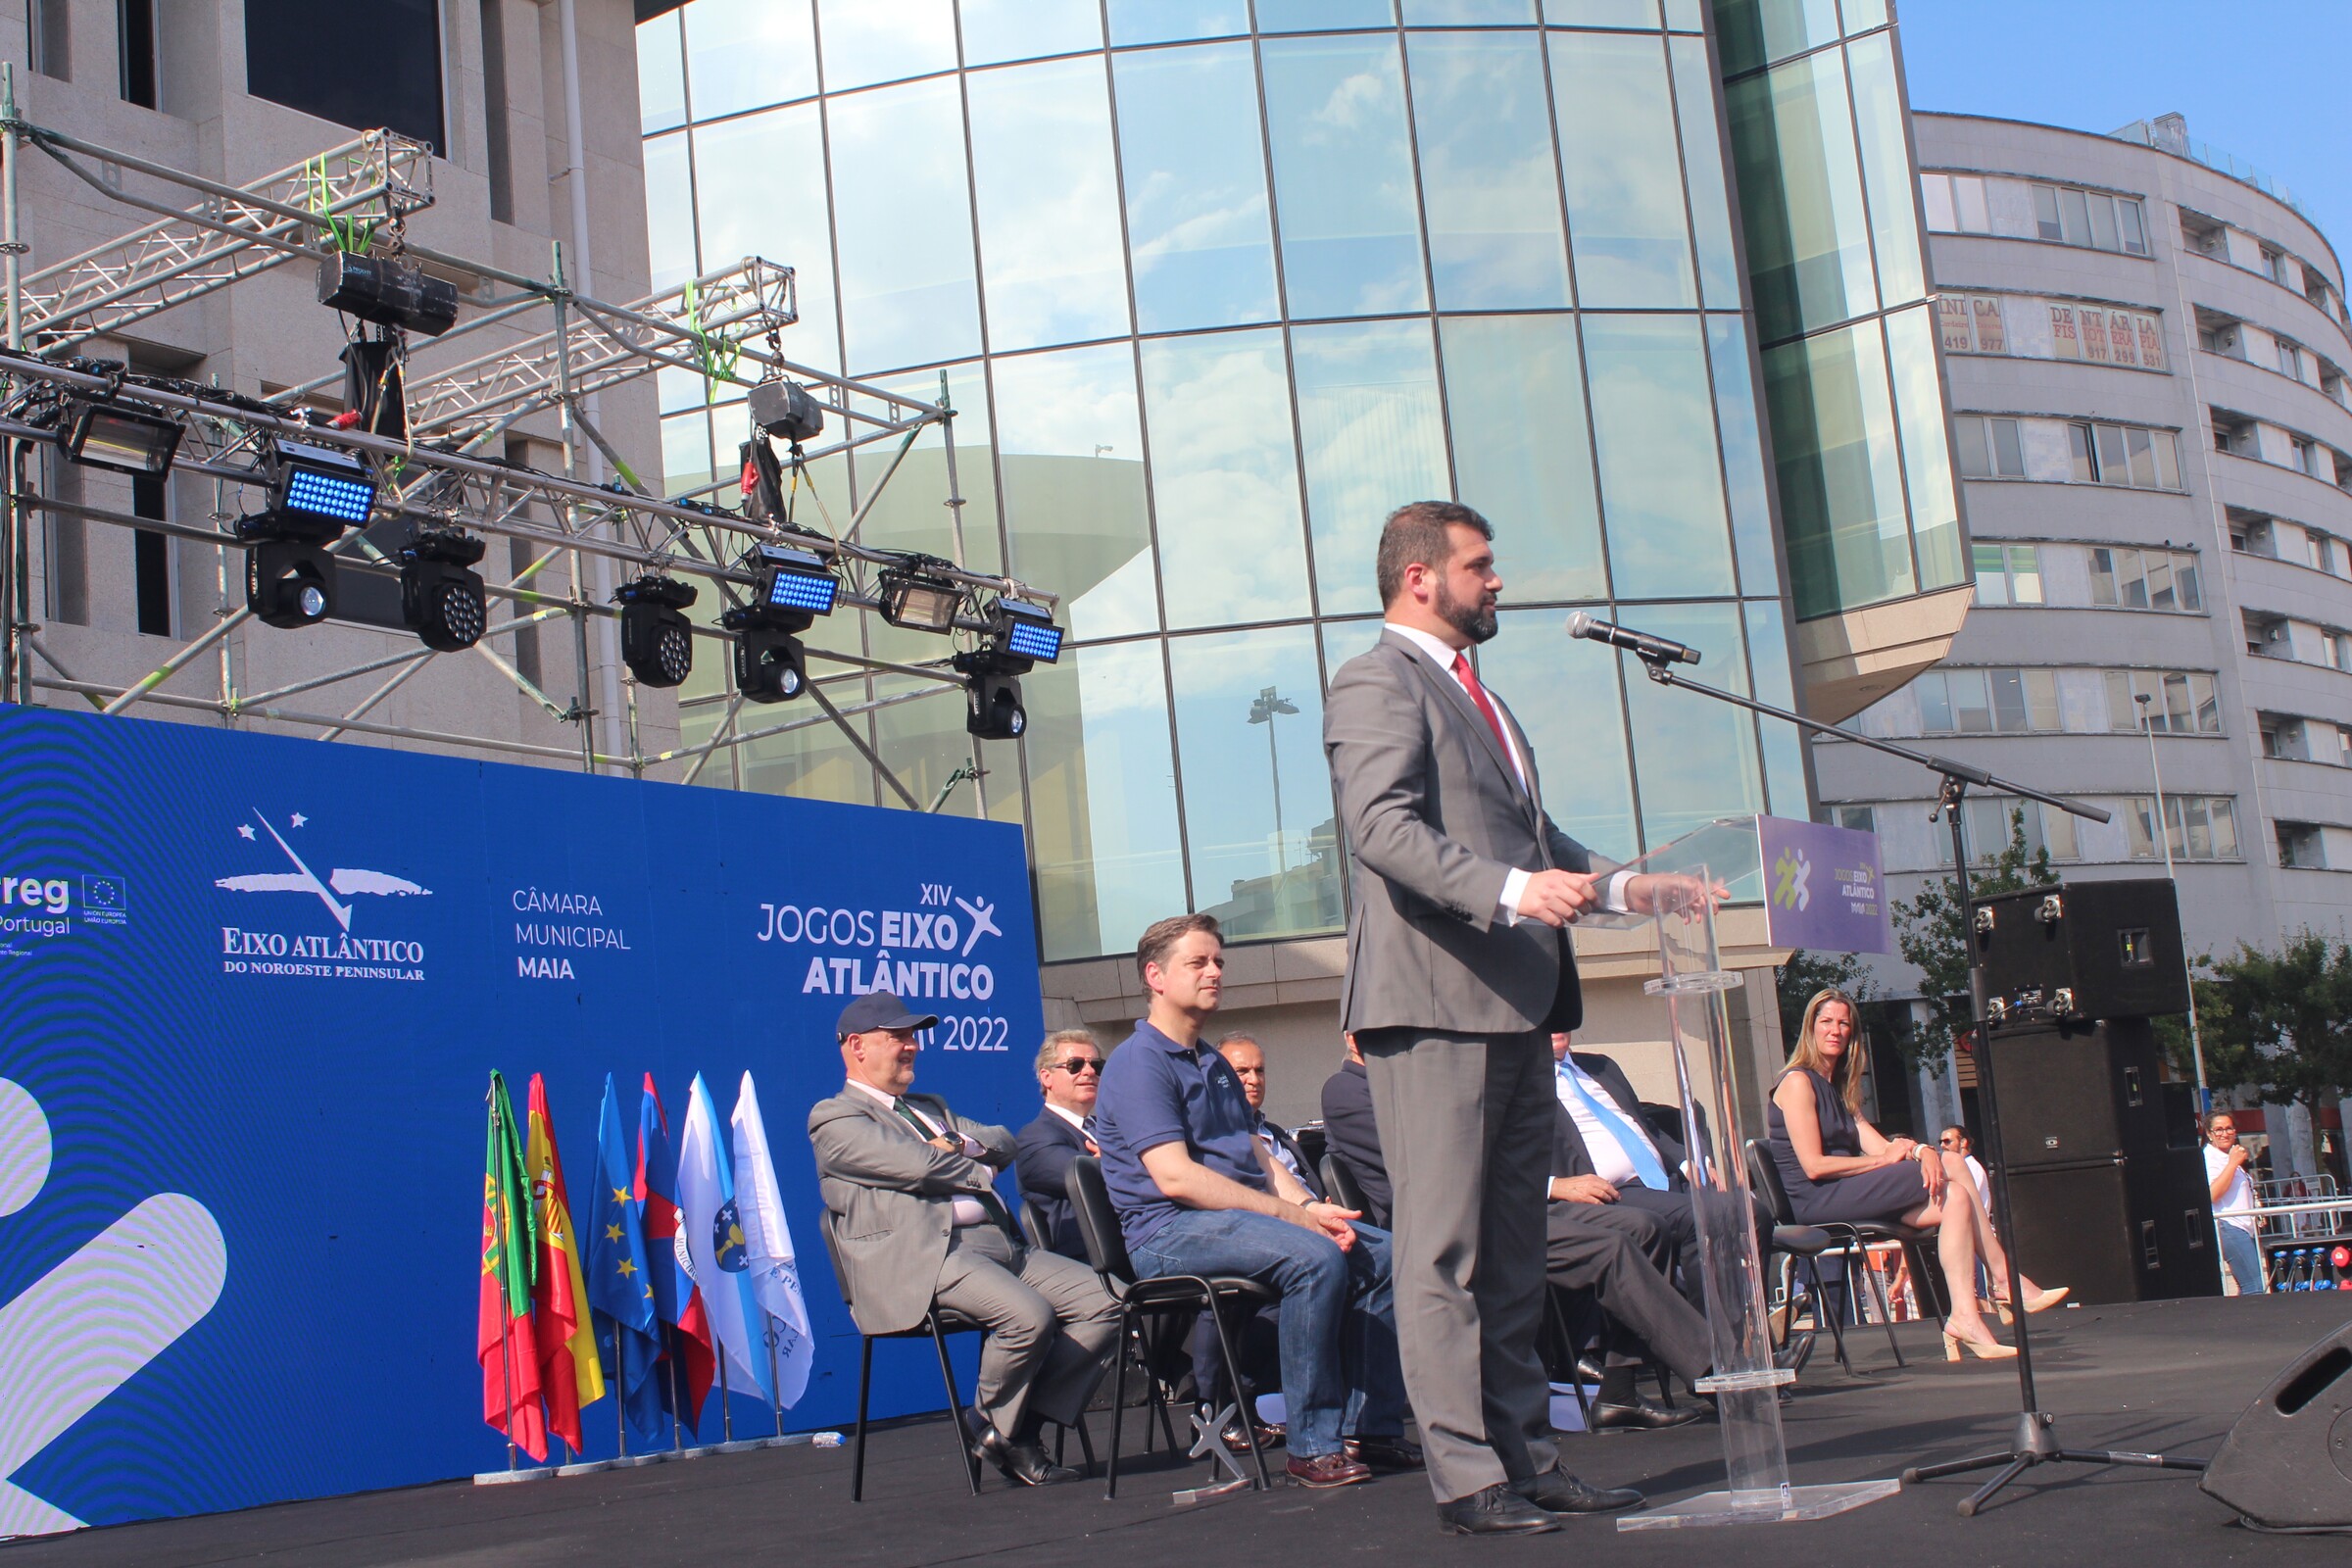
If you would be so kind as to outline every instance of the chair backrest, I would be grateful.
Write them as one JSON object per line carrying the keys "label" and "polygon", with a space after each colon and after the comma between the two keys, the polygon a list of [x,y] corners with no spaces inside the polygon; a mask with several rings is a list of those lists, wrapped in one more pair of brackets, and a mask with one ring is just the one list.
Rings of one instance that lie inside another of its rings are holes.
{"label": "chair backrest", "polygon": [[1327,1152],[1319,1164],[1324,1186],[1331,1199],[1345,1208],[1369,1215],[1368,1201],[1351,1169],[1336,1152]]}
{"label": "chair backrest", "polygon": [[1041,1218],[1034,1205],[1024,1200],[1019,1205],[1020,1225],[1029,1247],[1040,1251],[1052,1251]]}
{"label": "chair backrest", "polygon": [[1293,1136],[1307,1164],[1318,1169],[1328,1150],[1328,1140],[1326,1130],[1322,1122],[1318,1120],[1301,1125],[1293,1130]]}
{"label": "chair backrest", "polygon": [[1072,1160],[1064,1182],[1089,1260],[1100,1275],[1131,1284],[1135,1273],[1115,1208],[1111,1202],[1098,1156],[1080,1155]]}
{"label": "chair backrest", "polygon": [[1745,1145],[1749,1183],[1752,1192],[1765,1200],[1776,1225],[1795,1224],[1791,1203],[1768,1141],[1751,1139]]}
{"label": "chair backrest", "polygon": [[820,1230],[845,1308],[854,1312],[852,1288],[836,1235],[836,1217],[828,1208],[820,1211]]}

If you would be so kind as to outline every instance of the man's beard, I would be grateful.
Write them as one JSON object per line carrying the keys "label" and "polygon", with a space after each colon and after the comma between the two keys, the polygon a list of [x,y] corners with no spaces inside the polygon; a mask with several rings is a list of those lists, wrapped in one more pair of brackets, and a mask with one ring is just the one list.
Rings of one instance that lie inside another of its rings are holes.
{"label": "man's beard", "polygon": [[1446,585],[1441,580],[1433,607],[1441,617],[1475,644],[1482,644],[1494,638],[1499,629],[1494,608],[1485,604],[1483,592],[1477,602],[1465,604],[1455,599]]}

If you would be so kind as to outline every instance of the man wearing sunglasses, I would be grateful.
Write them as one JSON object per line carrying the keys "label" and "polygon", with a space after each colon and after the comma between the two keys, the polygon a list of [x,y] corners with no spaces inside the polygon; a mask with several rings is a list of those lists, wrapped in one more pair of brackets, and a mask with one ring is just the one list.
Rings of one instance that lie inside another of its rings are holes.
{"label": "man wearing sunglasses", "polygon": [[1089,1261],[1065,1186],[1068,1169],[1076,1156],[1101,1152],[1093,1141],[1093,1118],[1105,1056],[1091,1032],[1080,1028],[1050,1031],[1037,1054],[1035,1068],[1044,1100],[1043,1111],[1019,1133],[1014,1147],[1017,1177],[1022,1199],[1035,1215],[1049,1250],[1081,1262]]}

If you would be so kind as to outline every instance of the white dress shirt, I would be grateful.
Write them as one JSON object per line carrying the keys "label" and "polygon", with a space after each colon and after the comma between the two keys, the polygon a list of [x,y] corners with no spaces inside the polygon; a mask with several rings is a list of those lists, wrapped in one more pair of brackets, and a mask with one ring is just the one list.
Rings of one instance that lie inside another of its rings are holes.
{"label": "white dress shirt", "polygon": [[[922,1127],[929,1129],[933,1137],[944,1137],[959,1144],[961,1152],[968,1158],[979,1159],[986,1152],[975,1140],[940,1126],[918,1106],[908,1100],[906,1109]],[[952,1216],[954,1225],[960,1227],[992,1223],[988,1212],[976,1198],[959,1195],[952,1199]],[[861,1091],[898,1115],[897,1104],[900,1099],[855,1078],[846,1080],[850,1087]]]}
{"label": "white dress shirt", "polygon": [[[2259,1221],[2253,1212],[2257,1206],[2257,1196],[2245,1169],[2241,1167],[2234,1171],[2220,1200],[2211,1203],[2218,1222],[2231,1225],[2250,1236],[2259,1236]],[[2203,1148],[2204,1168],[2209,1186],[2230,1164],[2229,1156],[2209,1142]]]}
{"label": "white dress shirt", "polygon": [[[1453,667],[1460,655],[1441,639],[1421,629],[1386,621],[1383,628],[1400,635],[1432,661],[1467,696],[1471,690]],[[1523,868],[1510,868],[1497,904],[1507,925],[1517,925],[1524,917],[1517,906],[1533,872]],[[1513,724],[1506,722],[1500,725],[1505,750],[1523,793],[1532,794],[1527,767]],[[1625,884],[1634,873],[1630,870],[1619,870],[1609,878],[1602,903],[1604,908],[1614,912],[1626,911]],[[1500,701],[1488,691],[1487,698],[1501,715]]]}
{"label": "white dress shirt", "polygon": [[[1616,1134],[1593,1115],[1590,1107],[1571,1093],[1559,1077],[1573,1074],[1580,1086],[1596,1100],[1604,1100],[1609,1092],[1569,1057],[1556,1062],[1555,1095],[1576,1123],[1594,1168],[1592,1173],[1620,1189],[1636,1184],[1638,1177],[1635,1165]],[[1636,1135],[1649,1142],[1635,1117],[1626,1118]],[[1648,1145],[1650,1152],[1662,1168],[1666,1164],[1653,1142]]]}

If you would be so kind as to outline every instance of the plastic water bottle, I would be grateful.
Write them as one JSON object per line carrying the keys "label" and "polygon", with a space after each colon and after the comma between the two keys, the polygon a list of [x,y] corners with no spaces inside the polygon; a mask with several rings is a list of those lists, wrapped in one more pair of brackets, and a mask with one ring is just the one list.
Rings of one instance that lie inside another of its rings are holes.
{"label": "plastic water bottle", "polygon": [[2306,1287],[2308,1276],[2308,1249],[2297,1248],[2291,1250],[2288,1256],[2283,1282],[2278,1289],[2287,1292],[2299,1291]]}

